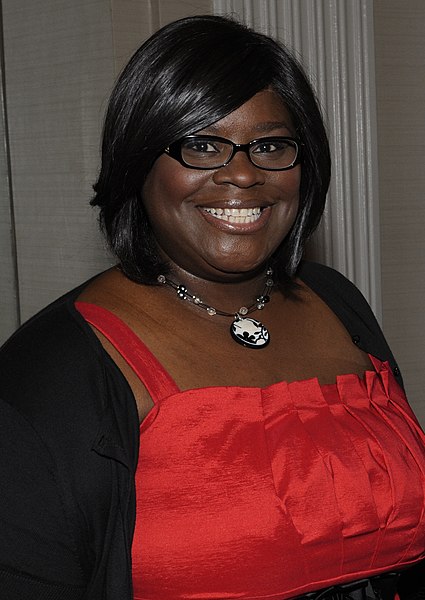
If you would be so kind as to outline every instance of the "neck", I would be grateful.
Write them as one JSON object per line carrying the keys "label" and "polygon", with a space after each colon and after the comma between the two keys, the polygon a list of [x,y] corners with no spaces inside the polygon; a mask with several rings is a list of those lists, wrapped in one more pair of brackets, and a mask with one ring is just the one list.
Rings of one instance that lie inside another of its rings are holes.
{"label": "neck", "polygon": [[202,278],[192,274],[180,268],[175,268],[167,277],[167,279],[179,285],[184,285],[187,289],[189,295],[198,297],[205,303],[219,310],[228,312],[232,314],[242,306],[250,306],[264,290],[267,278],[266,273],[267,269],[264,267],[257,272],[248,274],[237,274],[227,275],[225,280],[211,280]]}

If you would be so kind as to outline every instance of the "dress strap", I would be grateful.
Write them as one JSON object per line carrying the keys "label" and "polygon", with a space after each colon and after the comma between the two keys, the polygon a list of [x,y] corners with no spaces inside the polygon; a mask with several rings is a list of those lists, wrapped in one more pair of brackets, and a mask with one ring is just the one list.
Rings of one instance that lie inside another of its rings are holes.
{"label": "dress strap", "polygon": [[177,385],[161,364],[137,335],[118,317],[110,311],[98,305],[82,302],[75,302],[75,308],[84,318],[88,322],[106,337],[133,370],[145,386],[155,404],[162,399],[180,391]]}
{"label": "dress strap", "polygon": [[383,361],[378,358],[377,358],[371,354],[368,354],[370,360],[376,372],[378,372],[382,369]]}

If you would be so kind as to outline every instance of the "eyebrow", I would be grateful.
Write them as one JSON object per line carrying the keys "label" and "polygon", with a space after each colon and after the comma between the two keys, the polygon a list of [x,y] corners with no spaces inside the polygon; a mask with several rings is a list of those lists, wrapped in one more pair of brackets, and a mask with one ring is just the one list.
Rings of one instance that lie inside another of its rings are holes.
{"label": "eyebrow", "polygon": [[[254,131],[263,132],[267,133],[276,129],[285,129],[291,131],[292,128],[288,126],[287,122],[279,121],[274,121],[268,122],[257,123],[253,128]],[[212,124],[204,128],[204,130],[209,130],[218,133],[220,129],[216,124]]]}

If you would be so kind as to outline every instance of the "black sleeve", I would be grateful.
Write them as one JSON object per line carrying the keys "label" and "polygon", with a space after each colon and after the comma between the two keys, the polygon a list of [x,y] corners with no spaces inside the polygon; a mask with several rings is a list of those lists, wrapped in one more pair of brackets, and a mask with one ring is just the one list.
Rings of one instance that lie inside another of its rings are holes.
{"label": "black sleeve", "polygon": [[84,577],[78,561],[64,508],[60,489],[56,480],[54,462],[43,442],[25,418],[5,402],[0,401],[0,597],[5,600],[80,600],[84,594]]}

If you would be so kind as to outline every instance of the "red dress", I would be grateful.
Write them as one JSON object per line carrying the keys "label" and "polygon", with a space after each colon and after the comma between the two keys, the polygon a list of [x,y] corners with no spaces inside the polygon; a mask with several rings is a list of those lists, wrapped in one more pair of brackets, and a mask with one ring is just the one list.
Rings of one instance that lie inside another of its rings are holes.
{"label": "red dress", "polygon": [[214,599],[281,600],[330,586],[405,567],[425,557],[425,437],[387,363],[371,357],[375,369],[360,378],[356,375],[340,375],[335,385],[320,385],[316,379],[290,383],[281,382],[264,388],[244,387],[212,387],[180,391],[175,383],[142,342],[121,321],[103,309],[78,302],[80,312],[112,341],[146,386],[155,404],[140,428],[140,453],[136,475],[137,515],[132,554],[135,600],[209,600]]}

